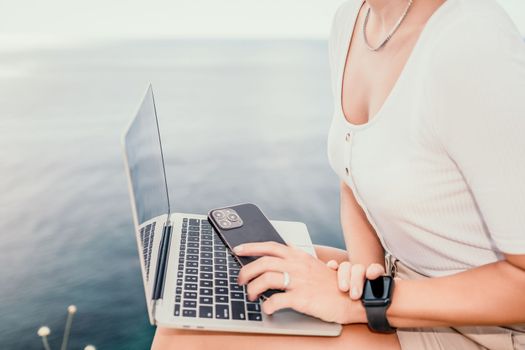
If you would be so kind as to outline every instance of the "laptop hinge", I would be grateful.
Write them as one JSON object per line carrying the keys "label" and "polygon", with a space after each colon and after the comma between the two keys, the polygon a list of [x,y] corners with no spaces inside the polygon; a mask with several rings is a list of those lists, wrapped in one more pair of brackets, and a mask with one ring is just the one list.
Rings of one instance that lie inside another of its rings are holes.
{"label": "laptop hinge", "polygon": [[165,276],[168,263],[170,245],[172,228],[171,224],[168,219],[168,221],[163,229],[163,233],[159,250],[155,279],[152,299],[155,300],[162,299],[164,286],[165,282]]}

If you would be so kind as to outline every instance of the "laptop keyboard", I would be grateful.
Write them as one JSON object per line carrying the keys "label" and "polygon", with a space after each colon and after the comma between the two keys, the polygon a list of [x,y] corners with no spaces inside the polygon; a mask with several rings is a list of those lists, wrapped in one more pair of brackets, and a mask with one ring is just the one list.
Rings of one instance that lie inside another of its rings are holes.
{"label": "laptop keyboard", "polygon": [[174,316],[255,321],[262,321],[261,309],[259,301],[251,302],[247,299],[247,294],[244,286],[238,286],[237,281],[240,265],[229,252],[227,248],[206,219],[184,218],[182,226],[175,299]]}
{"label": "laptop keyboard", "polygon": [[151,258],[152,248],[154,237],[155,227],[156,223],[154,222],[144,227],[140,230],[140,234],[142,245],[143,250],[142,251],[144,259],[146,270],[146,279],[149,280],[149,275]]}

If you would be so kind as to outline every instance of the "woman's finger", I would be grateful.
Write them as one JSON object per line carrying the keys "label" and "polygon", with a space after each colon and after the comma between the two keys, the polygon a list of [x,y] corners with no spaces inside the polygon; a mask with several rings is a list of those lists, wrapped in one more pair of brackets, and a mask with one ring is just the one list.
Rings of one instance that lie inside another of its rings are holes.
{"label": "woman's finger", "polygon": [[337,270],[338,282],[338,286],[340,290],[344,292],[348,292],[350,287],[350,283],[351,265],[348,261],[344,261],[346,262],[342,262],[339,266],[339,269]]}
{"label": "woman's finger", "polygon": [[360,264],[356,264],[352,266],[350,280],[350,298],[354,300],[360,299],[362,292],[364,284],[365,276],[365,269],[364,265]]}
{"label": "woman's finger", "polygon": [[272,271],[279,272],[287,271],[286,266],[284,260],[279,258],[267,256],[264,256],[246,265],[241,268],[238,277],[238,284],[242,285],[246,284],[253,279],[266,272]]}
{"label": "woman's finger", "polygon": [[[271,315],[275,312],[282,309],[287,308],[294,308],[295,302],[294,296],[290,293],[284,292],[286,293],[277,293],[273,294],[270,298],[263,302],[262,307],[263,312],[269,315]],[[300,312],[303,310],[295,310]]]}
{"label": "woman's finger", "polygon": [[327,267],[329,267],[329,268],[334,270],[338,270],[339,265],[336,260],[331,260],[326,263]]}
{"label": "woman's finger", "polygon": [[289,256],[292,250],[291,248],[285,245],[275,242],[270,241],[268,242],[246,243],[237,246],[233,248],[234,254],[241,256],[273,256],[283,258]]}
{"label": "woman's finger", "polygon": [[[284,289],[284,274],[279,272],[266,272],[251,281],[247,285],[247,291],[249,300],[253,301],[257,299],[259,295],[266,291],[270,289]],[[291,287],[288,285],[287,289]]]}
{"label": "woman's finger", "polygon": [[366,271],[366,278],[370,280],[374,280],[381,276],[385,275],[385,270],[383,266],[377,263],[376,263],[369,265]]}

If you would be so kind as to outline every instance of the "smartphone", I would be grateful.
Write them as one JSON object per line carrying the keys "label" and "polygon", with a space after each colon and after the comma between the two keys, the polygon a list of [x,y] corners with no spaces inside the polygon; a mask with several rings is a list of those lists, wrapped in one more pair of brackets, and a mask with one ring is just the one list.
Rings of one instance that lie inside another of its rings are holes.
{"label": "smartphone", "polygon": [[[264,214],[256,205],[249,203],[245,203],[227,207],[212,209],[208,214],[208,220],[221,239],[239,263],[243,266],[259,258],[259,257],[236,256],[233,252],[233,248],[244,243],[274,241],[286,245],[285,242]],[[261,295],[266,298],[277,292],[281,290],[268,290]]]}

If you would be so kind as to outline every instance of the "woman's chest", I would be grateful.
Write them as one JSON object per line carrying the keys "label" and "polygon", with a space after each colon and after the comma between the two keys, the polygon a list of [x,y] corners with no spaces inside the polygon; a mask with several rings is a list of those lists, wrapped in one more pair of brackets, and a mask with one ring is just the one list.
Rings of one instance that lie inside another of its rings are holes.
{"label": "woman's chest", "polygon": [[463,186],[462,178],[434,135],[430,126],[425,124],[424,119],[411,113],[385,116],[362,128],[350,128],[338,115],[333,120],[328,141],[328,152],[331,165],[339,176],[368,207],[373,206],[375,210],[390,211],[394,208],[406,208],[423,205],[435,199],[436,193],[454,192]]}

